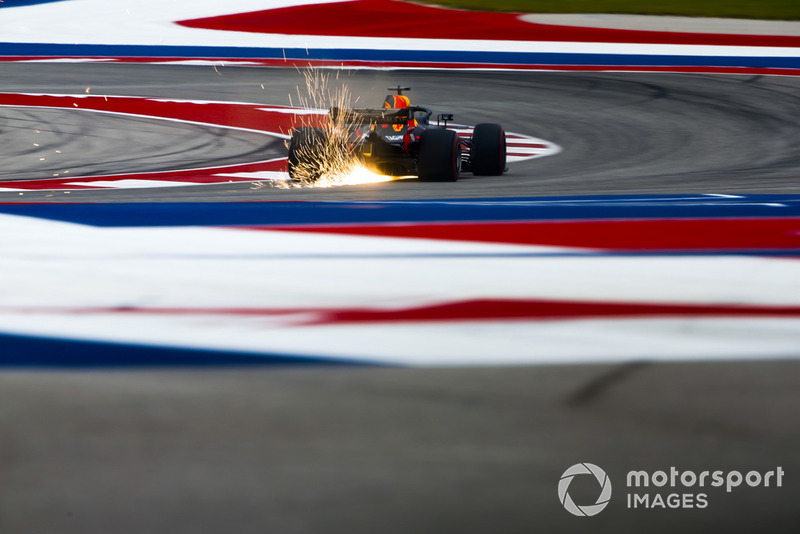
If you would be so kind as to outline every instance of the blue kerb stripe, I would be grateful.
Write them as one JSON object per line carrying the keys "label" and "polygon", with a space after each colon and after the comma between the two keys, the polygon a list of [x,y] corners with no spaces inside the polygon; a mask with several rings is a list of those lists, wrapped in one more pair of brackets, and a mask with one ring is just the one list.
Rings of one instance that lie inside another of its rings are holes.
{"label": "blue kerb stripe", "polygon": [[34,217],[104,227],[205,226],[271,226],[280,225],[416,223],[484,221],[641,219],[668,218],[777,217],[800,217],[800,196],[777,195],[734,198],[671,197],[667,199],[631,197],[627,202],[623,197],[585,199],[577,198],[549,199],[497,199],[493,200],[471,199],[447,201],[343,202],[310,202],[166,203],[60,204],[54,203],[32,204],[0,204],[0,213]]}
{"label": "blue kerb stripe", "polygon": [[364,361],[283,354],[261,354],[219,350],[153,346],[82,340],[76,340],[0,333],[0,367],[33,368],[101,368],[124,367],[219,366],[253,366],[342,365],[373,365]]}
{"label": "blue kerb stripe", "polygon": [[675,55],[564,53],[462,51],[390,50],[358,49],[322,49],[186,46],[111,45],[29,43],[0,43],[0,56],[56,56],[71,57],[178,58],[273,59],[329,61],[355,61],[396,63],[409,62],[436,63],[483,63],[505,65],[539,65],[614,66],[698,66],[800,69],[800,53],[795,57],[731,57]]}

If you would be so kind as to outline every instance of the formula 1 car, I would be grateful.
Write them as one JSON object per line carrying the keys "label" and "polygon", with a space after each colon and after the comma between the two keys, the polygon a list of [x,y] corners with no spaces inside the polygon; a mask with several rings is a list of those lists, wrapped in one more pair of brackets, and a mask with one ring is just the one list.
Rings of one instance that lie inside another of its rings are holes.
{"label": "formula 1 car", "polygon": [[386,97],[383,109],[350,109],[330,108],[330,126],[324,128],[304,126],[294,129],[289,146],[289,172],[291,180],[312,181],[318,179],[333,160],[345,157],[356,158],[369,169],[384,175],[397,176],[413,175],[424,181],[457,181],[461,170],[469,170],[475,175],[502,175],[506,169],[506,142],[505,133],[501,125],[489,123],[477,124],[470,137],[459,137],[456,125],[447,126],[453,119],[453,114],[438,114],[435,124],[430,121],[433,112],[426,107],[410,105],[409,98],[402,93],[411,88],[398,86],[388,90],[396,92]]}

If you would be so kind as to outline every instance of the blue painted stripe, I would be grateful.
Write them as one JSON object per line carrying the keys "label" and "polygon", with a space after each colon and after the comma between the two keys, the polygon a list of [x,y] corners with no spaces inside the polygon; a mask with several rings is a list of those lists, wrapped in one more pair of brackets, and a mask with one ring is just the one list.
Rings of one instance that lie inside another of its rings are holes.
{"label": "blue painted stripe", "polygon": [[155,346],[31,336],[5,333],[0,333],[0,368],[93,368],[136,367],[273,366],[322,365],[377,365],[363,361],[282,354],[265,354],[218,350]]}
{"label": "blue painted stripe", "polygon": [[737,198],[686,196],[665,197],[570,197],[372,202],[300,202],[170,203],[0,204],[0,213],[34,217],[104,227],[205,226],[255,226],[343,224],[418,223],[482,221],[650,219],[677,218],[693,218],[800,217],[800,195],[755,195]]}
{"label": "blue painted stripe", "polygon": [[800,53],[795,57],[782,57],[760,56],[756,57],[626,54],[559,53],[492,51],[444,51],[410,50],[276,48],[241,47],[118,45],[28,43],[7,43],[0,43],[0,56],[110,57],[115,58],[200,58],[296,60],[403,63],[447,63],[462,64],[479,63],[503,65],[586,66],[730,67],[800,69]]}
{"label": "blue painted stripe", "polygon": [[42,4],[69,1],[67,0],[2,0],[0,3],[0,8],[4,8],[19,7]]}

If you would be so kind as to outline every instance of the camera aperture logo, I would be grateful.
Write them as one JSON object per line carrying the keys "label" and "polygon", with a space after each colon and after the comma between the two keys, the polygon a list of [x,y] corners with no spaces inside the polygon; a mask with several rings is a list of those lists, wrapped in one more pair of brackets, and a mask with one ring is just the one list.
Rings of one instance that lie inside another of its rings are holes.
{"label": "camera aperture logo", "polygon": [[[602,469],[595,465],[590,463],[582,463],[571,466],[563,474],[558,485],[558,492],[559,500],[566,510],[574,515],[583,517],[594,516],[601,512],[608,504],[611,497],[612,489],[610,480],[606,473]],[[574,477],[581,475],[594,475],[601,488],[599,496],[594,504],[581,506],[575,504],[568,492],[569,487]]]}

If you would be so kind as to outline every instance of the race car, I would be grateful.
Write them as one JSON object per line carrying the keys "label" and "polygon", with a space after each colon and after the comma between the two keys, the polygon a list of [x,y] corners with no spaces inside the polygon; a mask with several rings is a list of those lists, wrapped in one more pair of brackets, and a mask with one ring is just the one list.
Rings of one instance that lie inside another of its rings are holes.
{"label": "race car", "polygon": [[450,124],[454,119],[452,114],[438,114],[435,123],[431,122],[433,111],[425,107],[412,105],[404,92],[411,88],[399,86],[387,89],[395,93],[387,96],[382,109],[349,109],[331,108],[329,115],[330,123],[327,127],[300,126],[294,130],[289,145],[289,172],[291,180],[314,181],[322,175],[332,162],[345,158],[354,158],[374,172],[391,176],[415,176],[424,181],[457,181],[462,170],[469,170],[475,175],[502,175],[506,169],[506,139],[502,125],[490,123],[477,124],[469,136],[459,136],[457,132],[468,128]]}

